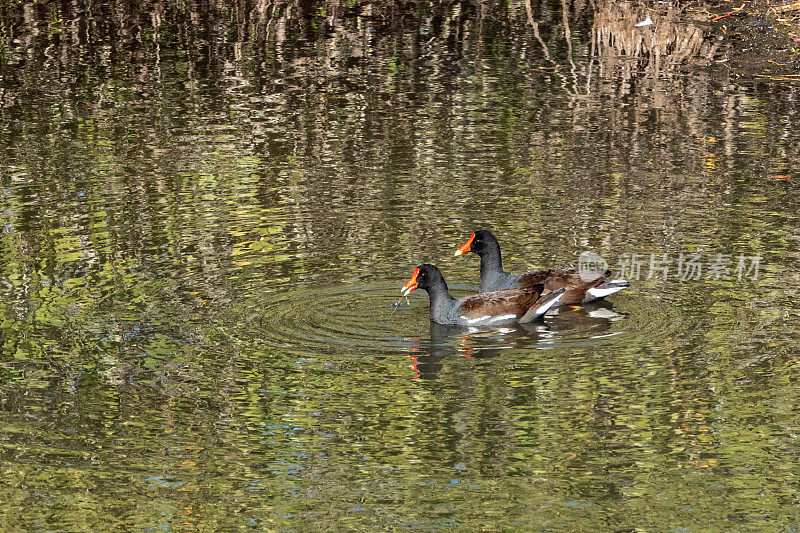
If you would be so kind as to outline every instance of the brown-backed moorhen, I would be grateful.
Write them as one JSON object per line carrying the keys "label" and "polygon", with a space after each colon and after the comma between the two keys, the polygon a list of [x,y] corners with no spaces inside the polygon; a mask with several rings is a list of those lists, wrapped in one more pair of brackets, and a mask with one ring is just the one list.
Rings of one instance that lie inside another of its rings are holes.
{"label": "brown-backed moorhen", "polygon": [[455,251],[456,256],[471,252],[478,254],[481,260],[480,269],[480,293],[516,288],[524,289],[543,284],[545,293],[562,288],[566,291],[557,305],[574,304],[596,300],[613,294],[629,286],[626,280],[606,280],[611,274],[610,270],[589,281],[585,281],[576,269],[545,269],[519,275],[503,271],[499,242],[489,230],[480,230],[473,233],[465,243]]}
{"label": "brown-backed moorhen", "polygon": [[430,303],[430,318],[434,323],[473,326],[492,325],[530,322],[544,315],[551,307],[557,303],[563,294],[563,290],[552,291],[547,296],[541,297],[544,287],[541,283],[522,289],[505,290],[473,295],[457,299],[452,297],[442,274],[434,265],[423,264],[414,269],[411,279],[402,288],[402,295],[408,295],[416,289],[421,288],[428,292]]}

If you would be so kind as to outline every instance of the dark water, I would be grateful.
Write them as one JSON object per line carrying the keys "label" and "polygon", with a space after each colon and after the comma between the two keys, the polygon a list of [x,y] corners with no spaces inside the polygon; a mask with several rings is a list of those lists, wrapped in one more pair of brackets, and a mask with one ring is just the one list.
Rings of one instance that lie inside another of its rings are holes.
{"label": "dark water", "polygon": [[[40,530],[407,529],[566,530],[796,530],[800,519],[800,315],[797,310],[800,231],[800,84],[737,78],[704,43],[687,58],[621,58],[599,41],[601,14],[579,1],[564,15],[559,4],[533,2],[530,26],[524,3],[381,6],[359,3],[244,3],[186,8],[161,3],[139,7],[117,4],[8,4],[3,8],[0,176],[0,528]],[[478,285],[478,258],[452,256],[473,230],[485,226],[498,234],[510,270],[573,264],[585,249],[599,253],[634,283],[604,304],[565,309],[527,328],[470,331],[430,325],[424,292],[393,306],[413,267],[424,261],[439,264],[454,291],[465,295]],[[672,21],[678,31],[709,31],[695,20]],[[693,252],[702,271],[685,270]],[[667,279],[652,268],[667,260]]]}

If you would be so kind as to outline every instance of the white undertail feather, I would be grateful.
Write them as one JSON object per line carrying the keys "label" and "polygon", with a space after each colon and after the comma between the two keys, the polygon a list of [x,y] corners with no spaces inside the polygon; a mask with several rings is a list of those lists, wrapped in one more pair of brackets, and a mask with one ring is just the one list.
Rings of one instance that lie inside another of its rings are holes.
{"label": "white undertail feather", "polygon": [[584,299],[584,302],[593,300],[603,298],[616,293],[622,290],[628,286],[626,285],[624,286],[617,286],[595,287],[587,290],[587,298]]}

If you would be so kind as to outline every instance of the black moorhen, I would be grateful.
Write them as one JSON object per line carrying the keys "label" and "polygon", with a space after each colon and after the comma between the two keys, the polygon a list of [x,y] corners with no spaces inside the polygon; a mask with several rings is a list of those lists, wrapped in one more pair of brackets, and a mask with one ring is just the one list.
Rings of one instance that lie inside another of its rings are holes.
{"label": "black moorhen", "polygon": [[541,284],[536,284],[528,288],[505,290],[473,295],[457,299],[453,298],[449,293],[447,285],[441,272],[434,265],[424,264],[414,269],[411,279],[402,288],[402,294],[406,296],[418,288],[427,290],[430,301],[430,321],[440,324],[449,324],[467,326],[493,325],[530,322],[542,316],[554,305],[558,302],[564,291],[553,291],[543,298],[541,295],[545,287]]}
{"label": "black moorhen", "polygon": [[519,275],[503,271],[499,242],[489,230],[480,230],[473,233],[463,246],[458,248],[455,253],[456,256],[471,252],[478,254],[481,260],[480,269],[480,293],[516,288],[524,289],[543,284],[545,293],[563,288],[565,292],[558,305],[575,304],[596,300],[613,294],[629,286],[626,280],[606,280],[611,274],[610,270],[590,281],[584,281],[575,268],[565,269],[560,268],[539,270]]}

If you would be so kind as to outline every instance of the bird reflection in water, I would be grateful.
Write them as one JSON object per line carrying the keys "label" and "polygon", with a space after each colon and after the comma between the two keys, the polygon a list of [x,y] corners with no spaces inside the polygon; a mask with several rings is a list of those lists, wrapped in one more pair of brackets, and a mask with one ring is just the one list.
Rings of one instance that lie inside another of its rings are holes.
{"label": "bird reflection in water", "polygon": [[437,379],[445,364],[445,360],[450,357],[465,357],[475,359],[489,359],[497,357],[506,349],[551,348],[573,344],[585,344],[604,337],[621,333],[620,331],[610,333],[612,323],[625,318],[625,315],[613,310],[609,302],[599,302],[580,306],[565,306],[551,312],[544,323],[519,324],[501,328],[469,328],[461,326],[445,325],[430,322],[430,338],[410,339],[406,349],[410,352],[407,356],[411,363],[410,367],[414,373],[413,379]]}

